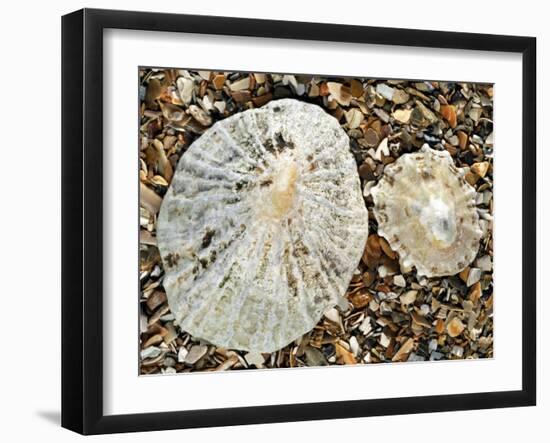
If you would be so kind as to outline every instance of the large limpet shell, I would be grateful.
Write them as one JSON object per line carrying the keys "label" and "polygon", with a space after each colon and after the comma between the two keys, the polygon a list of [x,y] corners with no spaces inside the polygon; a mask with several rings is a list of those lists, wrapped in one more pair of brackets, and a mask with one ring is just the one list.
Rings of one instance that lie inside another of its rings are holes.
{"label": "large limpet shell", "polygon": [[378,233],[387,239],[393,250],[399,253],[402,268],[408,269],[415,265],[418,274],[431,277],[457,274],[475,259],[478,250],[480,239],[482,235],[475,203],[476,190],[468,184],[455,166],[451,157],[447,151],[436,151],[426,144],[417,152],[403,155],[394,162],[385,167],[384,174],[379,182],[371,191],[375,205],[374,213],[378,223]]}
{"label": "large limpet shell", "polygon": [[363,251],[368,231],[368,217],[362,196],[356,165],[349,148],[349,139],[336,120],[317,106],[290,99],[272,101],[260,109],[244,111],[218,122],[193,143],[179,161],[173,180],[163,201],[158,220],[157,239],[165,270],[164,284],[171,310],[182,329],[197,337],[222,347],[261,352],[274,352],[313,328],[327,309],[335,305],[344,294]]}

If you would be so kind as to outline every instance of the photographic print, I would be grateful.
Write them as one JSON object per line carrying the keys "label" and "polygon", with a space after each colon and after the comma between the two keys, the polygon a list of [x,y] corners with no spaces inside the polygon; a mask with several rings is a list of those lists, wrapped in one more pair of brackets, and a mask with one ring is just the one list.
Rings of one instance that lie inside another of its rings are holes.
{"label": "photographic print", "polygon": [[139,265],[139,351],[140,375],[260,369],[294,368],[381,363],[425,362],[493,357],[493,85],[422,79],[387,79],[309,74],[216,71],[185,68],[141,67],[139,71]]}

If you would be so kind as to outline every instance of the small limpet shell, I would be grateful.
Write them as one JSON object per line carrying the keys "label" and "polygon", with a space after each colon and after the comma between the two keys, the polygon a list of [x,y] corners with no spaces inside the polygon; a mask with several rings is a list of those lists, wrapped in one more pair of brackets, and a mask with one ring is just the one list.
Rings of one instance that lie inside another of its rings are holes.
{"label": "small limpet shell", "polygon": [[349,139],[336,120],[317,106],[290,99],[273,101],[259,109],[245,111],[218,122],[191,145],[181,158],[161,207],[157,229],[157,240],[165,271],[164,284],[171,310],[182,329],[217,346],[251,351],[272,352],[281,348],[313,328],[327,309],[335,305],[345,292],[362,254],[368,232],[368,214],[362,197],[356,164],[349,149]]}
{"label": "small limpet shell", "polygon": [[398,252],[402,268],[407,270],[415,266],[418,274],[431,277],[457,274],[475,259],[482,234],[475,202],[476,190],[466,182],[447,151],[439,151],[429,148],[426,143],[418,152],[403,155],[394,162],[385,167],[384,174],[378,184],[370,190],[375,204],[374,214],[378,222],[378,233],[388,241],[394,251]]}

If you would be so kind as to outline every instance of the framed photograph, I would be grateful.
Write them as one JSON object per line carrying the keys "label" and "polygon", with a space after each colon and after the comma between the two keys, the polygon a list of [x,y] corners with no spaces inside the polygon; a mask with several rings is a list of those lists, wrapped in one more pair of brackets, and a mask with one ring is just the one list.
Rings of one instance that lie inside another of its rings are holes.
{"label": "framed photograph", "polygon": [[92,434],[535,405],[536,400],[535,309],[536,289],[535,38],[216,17],[84,9],[62,17],[62,165],[63,181],[62,426],[80,433]]}

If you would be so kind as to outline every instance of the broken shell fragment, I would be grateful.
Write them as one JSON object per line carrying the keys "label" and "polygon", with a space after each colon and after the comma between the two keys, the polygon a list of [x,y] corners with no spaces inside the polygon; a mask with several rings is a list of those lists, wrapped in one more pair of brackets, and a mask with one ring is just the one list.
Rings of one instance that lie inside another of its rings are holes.
{"label": "broken shell fragment", "polygon": [[157,240],[165,271],[164,284],[171,310],[182,329],[217,346],[256,352],[274,352],[314,328],[326,310],[334,306],[344,294],[363,252],[368,232],[368,216],[362,196],[357,168],[349,147],[349,139],[336,120],[317,106],[289,99],[270,102],[262,108],[241,112],[216,123],[191,145],[181,158],[162,204],[158,220]]}
{"label": "broken shell fragment", "polygon": [[466,182],[454,164],[448,152],[433,150],[425,144],[419,152],[403,155],[385,168],[383,177],[371,191],[375,205],[374,213],[378,223],[378,234],[387,239],[394,251],[398,252],[402,269],[408,269],[415,265],[418,274],[431,277],[457,274],[475,259],[482,234],[475,204],[475,189]]}

